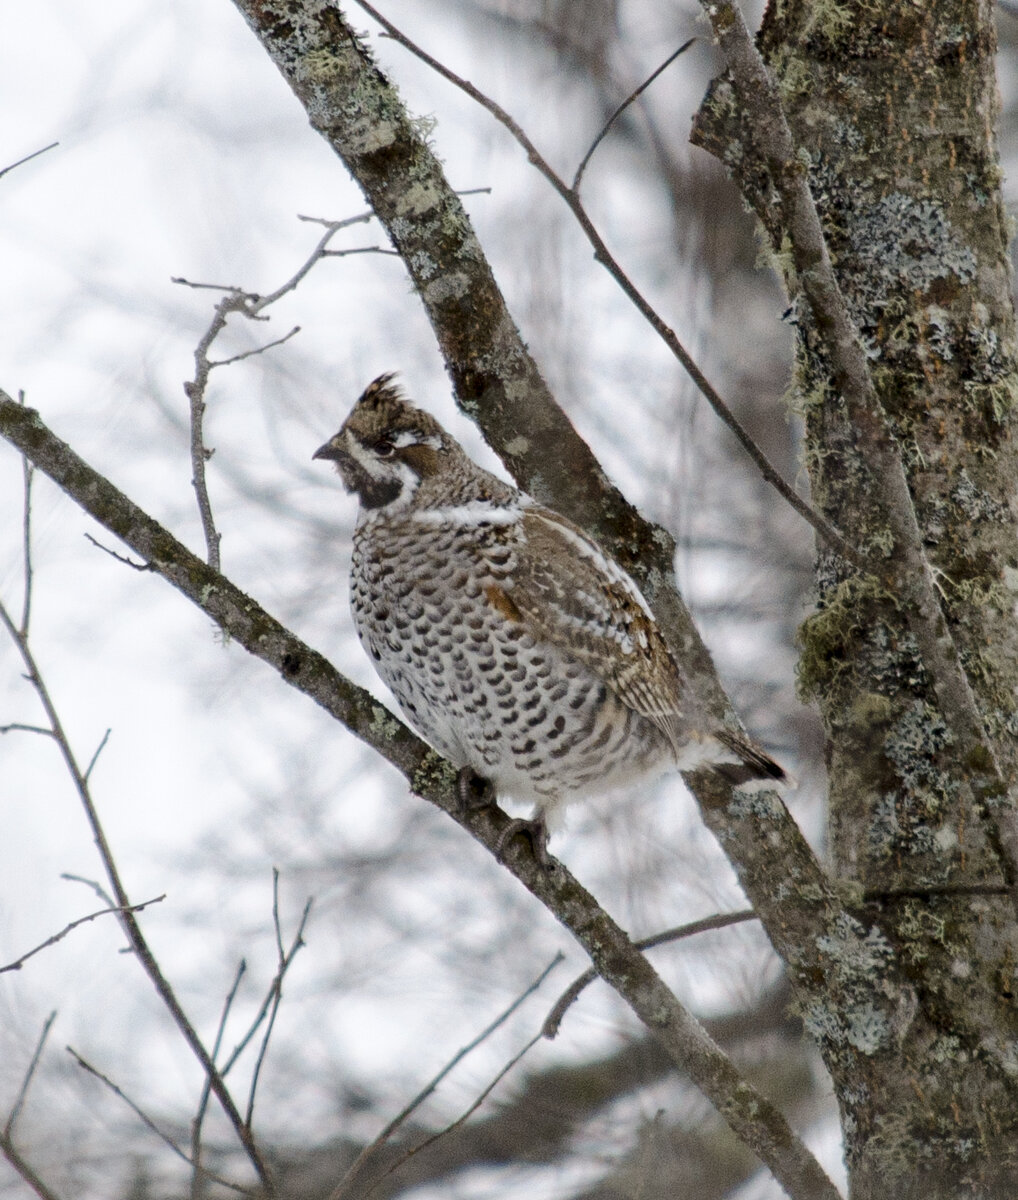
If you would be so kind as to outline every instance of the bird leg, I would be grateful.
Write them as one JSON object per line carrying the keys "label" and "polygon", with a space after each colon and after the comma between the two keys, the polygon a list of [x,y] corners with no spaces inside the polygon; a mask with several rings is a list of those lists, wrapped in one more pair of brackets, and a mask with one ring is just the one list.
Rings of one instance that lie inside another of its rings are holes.
{"label": "bird leg", "polygon": [[548,833],[547,827],[543,814],[539,814],[531,820],[517,818],[509,821],[498,836],[494,849],[497,858],[502,861],[505,848],[509,841],[518,834],[526,836],[530,841],[535,858],[542,869],[547,872],[553,869],[553,863],[547,849]]}
{"label": "bird leg", "polygon": [[465,813],[493,805],[495,801],[495,792],[491,781],[479,775],[468,766],[463,766],[458,773],[456,783],[456,794],[461,813]]}

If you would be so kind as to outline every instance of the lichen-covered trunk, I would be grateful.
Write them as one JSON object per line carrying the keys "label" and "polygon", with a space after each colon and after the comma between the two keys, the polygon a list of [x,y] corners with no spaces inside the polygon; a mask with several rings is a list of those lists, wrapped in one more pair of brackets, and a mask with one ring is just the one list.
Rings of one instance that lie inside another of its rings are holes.
{"label": "lichen-covered trunk", "polygon": [[[953,637],[1004,774],[1013,783],[1018,763],[1018,666],[1015,401],[1018,396],[1011,277],[995,141],[995,38],[991,0],[870,0],[771,0],[758,43],[774,74],[822,219],[839,282],[868,351],[875,385],[905,466],[916,511]],[[829,738],[831,870],[866,890],[865,918],[883,929],[915,984],[921,1013],[903,1047],[908,1077],[855,1079],[831,1066],[843,1116],[852,1198],[1018,1195],[1018,930],[996,848],[995,813],[978,807],[938,707],[929,672],[911,636],[899,596],[822,550],[816,576],[817,608],[801,629],[801,685],[820,705]],[[796,395],[807,424],[806,455],[815,504],[863,551],[877,557],[895,552],[870,471],[841,398],[829,385],[828,356],[809,312],[800,310]],[[707,101],[697,139],[726,159],[771,236],[779,269],[789,270],[780,217],[752,154],[752,113],[734,115],[722,83]]]}

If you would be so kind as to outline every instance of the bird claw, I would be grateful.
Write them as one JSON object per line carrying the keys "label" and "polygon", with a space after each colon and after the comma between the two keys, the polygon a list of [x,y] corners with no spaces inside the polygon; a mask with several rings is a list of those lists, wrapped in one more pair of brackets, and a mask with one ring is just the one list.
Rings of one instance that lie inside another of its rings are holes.
{"label": "bird claw", "polygon": [[504,861],[504,851],[508,843],[514,836],[521,834],[527,837],[531,844],[534,856],[539,865],[546,873],[554,869],[554,861],[547,851],[548,832],[544,818],[539,816],[530,820],[516,818],[509,821],[498,836],[494,848],[494,852],[499,861]]}
{"label": "bird claw", "polygon": [[456,794],[461,813],[466,813],[495,804],[495,792],[491,781],[479,775],[469,767],[462,767],[458,773],[456,783]]}

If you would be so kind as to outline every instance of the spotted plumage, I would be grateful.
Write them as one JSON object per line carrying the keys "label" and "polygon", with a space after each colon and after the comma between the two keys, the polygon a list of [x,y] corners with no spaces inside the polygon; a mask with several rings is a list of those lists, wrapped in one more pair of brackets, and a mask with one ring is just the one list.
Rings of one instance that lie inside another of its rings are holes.
{"label": "spotted plumage", "polygon": [[411,406],[386,374],[368,386],[338,433],[314,455],[334,461],[347,487],[361,500],[352,559],[351,600],[357,631],[378,672],[422,735],[447,758],[492,783],[497,793],[533,804],[540,824],[552,810],[574,799],[617,788],[674,766],[684,770],[706,765],[736,784],[783,779],[782,768],[736,733],[713,727],[702,714],[636,583],[577,526],[476,465],[430,415]]}

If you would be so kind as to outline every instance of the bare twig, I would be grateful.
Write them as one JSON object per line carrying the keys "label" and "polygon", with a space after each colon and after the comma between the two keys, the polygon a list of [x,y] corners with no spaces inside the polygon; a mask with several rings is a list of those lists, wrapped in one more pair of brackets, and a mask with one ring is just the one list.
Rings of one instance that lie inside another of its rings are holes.
{"label": "bare twig", "polygon": [[151,563],[145,562],[138,563],[134,561],[126,556],[122,555],[110,548],[105,546],[86,532],[83,536],[96,547],[119,562],[130,567],[135,570],[141,572],[153,571],[155,569]]}
{"label": "bare twig", "polygon": [[690,38],[676,50],[642,83],[626,98],[611,115],[591,144],[577,167],[570,190],[575,194],[579,194],[583,175],[592,156],[618,117],[680,56],[695,42],[696,38]]}
{"label": "bare twig", "polygon": [[[22,616],[19,628],[22,636],[28,637],[31,609],[33,576],[31,520],[32,509],[31,496],[34,468],[27,457],[22,456],[23,484],[23,597]],[[18,395],[19,403],[25,405],[25,394],[22,389]]]}
{"label": "bare twig", "polygon": [[[903,611],[929,675],[943,717],[954,738],[958,761],[968,764],[968,781],[985,814],[1014,906],[1018,910],[1018,828],[1013,787],[1000,768],[938,595],[937,583],[926,553],[901,455],[888,428],[859,334],[837,280],[807,176],[796,155],[794,141],[774,81],[750,34],[738,4],[730,0],[700,0],[725,58],[743,110],[753,116],[754,135],[781,201],[784,227],[791,244],[796,278],[824,340],[831,361],[832,382],[844,401],[869,469],[869,477],[894,539],[894,553],[879,568],[903,603]],[[1007,795],[1012,803],[1000,804]]]}
{"label": "bare twig", "polygon": [[258,347],[239,353],[224,360],[218,360],[210,362],[210,368],[230,365],[263,353],[284,343],[300,332],[300,326],[294,326],[288,333],[281,337]]}
{"label": "bare twig", "polygon": [[259,298],[257,293],[247,293],[237,285],[222,285],[206,282],[189,280],[185,277],[171,276],[169,282],[196,290],[207,290],[238,295],[246,295],[248,299],[253,301]]}
{"label": "bare twig", "polygon": [[47,728],[25,723],[15,722],[0,726],[0,734],[5,734],[11,732],[27,732],[53,737],[53,731]]}
{"label": "bare twig", "polygon": [[52,1190],[41,1178],[6,1136],[0,1136],[0,1152],[21,1178],[36,1194],[42,1200],[60,1200],[59,1194]]}
{"label": "bare twig", "polygon": [[[143,1124],[179,1158],[190,1166],[194,1165],[186,1151],[167,1133],[129,1096],[107,1076],[86,1060],[72,1046],[66,1046],[66,1050],[74,1059],[77,1065],[102,1083],[130,1108]],[[233,1191],[245,1195],[253,1195],[252,1190],[215,1174],[204,1168],[195,1166],[195,1170],[199,1171],[208,1178]]]}
{"label": "bare twig", "polygon": [[[192,1200],[199,1200],[203,1178],[201,1170],[202,1128],[208,1102],[211,1092],[209,1080],[206,1076],[191,1131],[191,1159],[192,1167],[191,1194]],[[232,984],[226,996],[211,1053],[212,1060],[217,1061],[225,1030],[227,1020],[242,979],[246,971],[246,961],[241,959]]]}
{"label": "bare twig", "polygon": [[[507,1008],[473,1039],[459,1050],[432,1079],[382,1130],[374,1140],[361,1151],[329,1196],[327,1200],[341,1200],[349,1194],[350,1189],[366,1163],[391,1137],[461,1061],[489,1037],[523,1004],[526,999],[537,991],[548,976],[565,958],[558,952],[542,971]],[[532,1041],[513,1062],[529,1049]],[[497,1079],[489,1086],[484,1095],[490,1091]]]}
{"label": "bare twig", "polygon": [[206,464],[214,452],[205,446],[203,424],[206,407],[205,397],[211,372],[214,368],[238,362],[282,344],[299,332],[299,325],[282,337],[257,348],[215,362],[209,356],[212,345],[226,326],[231,313],[239,313],[251,320],[265,320],[261,312],[295,289],[316,263],[325,257],[360,252],[364,250],[328,251],[328,244],[337,232],[352,225],[369,221],[374,214],[366,213],[338,221],[330,221],[299,216],[299,220],[312,221],[325,226],[325,231],[311,253],[297,271],[281,286],[265,296],[233,286],[219,286],[191,281],[181,277],[172,277],[172,282],[195,289],[208,289],[226,292],[214,307],[212,319],[196,345],[194,353],[195,370],[193,378],[184,384],[190,411],[190,448],[192,479],[206,545],[207,562],[215,570],[219,570],[221,533],[216,528],[206,477]]}
{"label": "bare twig", "polygon": [[116,904],[109,892],[99,881],[91,879],[71,873],[63,872],[59,878],[74,882],[78,882],[88,887],[102,900],[111,908],[117,908]]}
{"label": "bare twig", "polygon": [[0,170],[0,178],[22,165],[36,158],[54,148],[60,144],[55,141],[44,147],[29,154],[1,169]]}
{"label": "bare twig", "polygon": [[[719,929],[758,918],[754,910],[749,909],[728,913],[718,914],[682,925],[634,942],[638,949],[645,950],[704,932]],[[564,1015],[586,987],[599,976],[596,971],[589,969],[584,972],[565,990],[551,1010],[542,1027],[541,1036],[552,1040],[556,1037]]]}
{"label": "bare twig", "polygon": [[[118,906],[111,906],[86,915],[70,922],[62,929],[12,962],[0,967],[0,974],[20,970],[27,961],[45,949],[59,942],[75,929],[104,915],[113,914],[123,915],[125,910]],[[130,911],[137,913],[152,905],[162,901],[167,897],[163,894],[146,901],[130,906]]]}
{"label": "bare twig", "polygon": [[355,224],[365,223],[373,219],[374,214],[369,212],[341,220],[331,221],[305,217],[298,215],[298,219],[321,224],[325,227],[325,232],[309,257],[293,276],[273,292],[261,298],[252,306],[255,313],[259,313],[265,308],[273,304],[283,296],[294,290],[319,260],[324,257],[329,243],[336,233]]}
{"label": "bare twig", "polygon": [[[224,1063],[221,1072],[224,1076],[232,1069],[257,1032],[268,1013],[275,997],[277,988],[281,980],[281,974],[277,972],[258,1011],[247,1030]],[[312,901],[310,898],[305,904],[297,930],[281,970],[283,975],[289,968],[295,955],[303,945],[303,932],[312,907]]]}
{"label": "bare twig", "polygon": [[[293,940],[288,951],[284,950],[278,912],[278,871],[273,870],[273,914],[279,967],[259,1010],[246,1033],[220,1068],[220,1075],[225,1078],[249,1044],[271,1008],[269,1027],[262,1041],[249,1092],[246,1120],[249,1129],[252,1123],[254,1100],[258,1079],[281,996],[282,981],[296,954],[304,946],[303,935],[311,910],[312,900],[306,902]],[[206,1079],[191,1130],[191,1150],[193,1169],[191,1187],[192,1200],[198,1200],[200,1193],[201,1133],[210,1093],[210,1082]],[[211,1055],[214,1061],[218,1059],[229,1015],[239,987],[247,968],[243,959],[239,965],[232,985],[225,999]]]}
{"label": "bare twig", "polygon": [[472,1114],[477,1111],[498,1084],[543,1037],[543,1032],[539,1032],[530,1039],[499,1071],[462,1114],[457,1119],[428,1137],[410,1149],[384,1171],[372,1184],[364,1194],[365,1199],[375,1191],[382,1181],[397,1171],[417,1154],[462,1127]]}
{"label": "bare twig", "polygon": [[594,257],[608,272],[677,359],[718,416],[731,431],[760,471],[762,476],[815,530],[830,547],[858,566],[866,565],[863,556],[850,545],[830,521],[799,496],[767,457],[696,363],[674,332],[664,321],[613,256],[587,213],[580,197],[550,165],[516,121],[496,102],[421,48],[384,17],[366,0],[357,0],[358,5],[371,15],[396,41],[487,110],[507,129],[526,152],[528,159],[547,180],[568,206],[594,249]]}
{"label": "bare twig", "polygon": [[51,1029],[57,1014],[55,1009],[49,1015],[44,1023],[31,1059],[22,1081],[19,1091],[3,1129],[2,1137],[6,1143],[12,1140],[15,1126],[25,1103],[29,1089]]}
{"label": "bare twig", "polygon": [[256,1092],[261,1070],[282,998],[282,985],[286,974],[297,952],[304,946],[303,935],[313,902],[310,897],[305,903],[295,936],[288,951],[284,950],[279,914],[279,870],[273,867],[273,901],[272,912],[278,959],[277,972],[261,1010],[262,1016],[268,1006],[269,1014],[252,1075],[246,1115],[247,1125],[251,1127]]}
{"label": "bare twig", "polygon": [[190,412],[190,451],[192,471],[192,486],[195,492],[201,522],[206,543],[207,561],[214,569],[219,569],[221,536],[216,527],[208,491],[205,466],[212,453],[204,444],[203,422],[206,405],[204,397],[212,367],[208,354],[212,343],[225,326],[230,311],[244,311],[248,297],[242,292],[234,292],[222,298],[216,305],[212,320],[194,350],[195,371],[194,378],[184,384],[184,390],[189,402]]}
{"label": "bare twig", "polygon": [[378,246],[366,246],[362,247],[355,247],[339,250],[327,250],[323,252],[322,258],[333,257],[342,257],[360,254],[373,253],[385,256],[401,257],[397,251]]}
{"label": "bare twig", "polygon": [[84,772],[84,778],[86,782],[89,781],[92,772],[103,750],[107,744],[111,734],[111,728],[107,728],[91,758]]}
{"label": "bare twig", "polygon": [[264,1187],[272,1194],[273,1188],[272,1178],[267,1164],[249,1129],[245,1124],[223,1080],[160,967],[138,924],[89,790],[88,780],[80,768],[27,638],[22,636],[4,605],[0,601],[0,619],[21,655],[29,678],[44,709],[54,737],[83,808],[113,894],[113,903],[109,905],[118,909],[121,922],[133,950],[187,1043],[210,1079],[213,1090]]}

